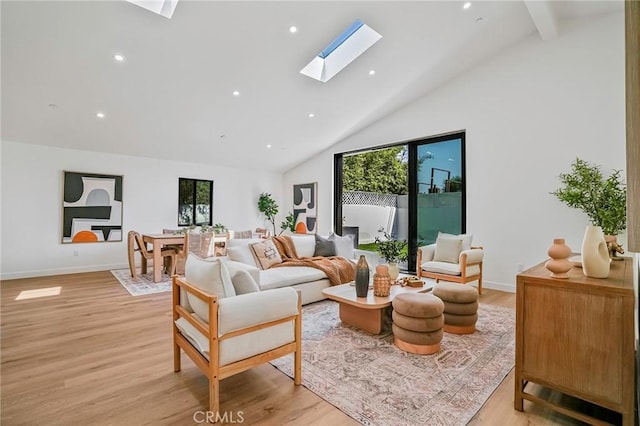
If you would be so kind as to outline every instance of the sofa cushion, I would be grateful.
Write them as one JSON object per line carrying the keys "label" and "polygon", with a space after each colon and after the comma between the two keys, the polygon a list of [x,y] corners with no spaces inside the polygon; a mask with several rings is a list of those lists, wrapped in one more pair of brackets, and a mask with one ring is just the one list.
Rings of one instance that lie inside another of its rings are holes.
{"label": "sofa cushion", "polygon": [[295,234],[290,236],[291,238],[299,258],[308,257],[313,257],[315,252],[315,240],[314,235],[310,234]]}
{"label": "sofa cushion", "polygon": [[336,255],[336,250],[334,241],[330,240],[319,235],[315,233],[315,247],[314,256],[327,256],[327,257]]}
{"label": "sofa cushion", "polygon": [[248,271],[242,270],[238,270],[231,278],[236,294],[238,295],[261,291],[253,277]]}
{"label": "sofa cushion", "polygon": [[315,268],[304,266],[291,266],[289,267],[277,267],[264,271],[260,271],[260,286],[261,290],[284,287],[328,278],[326,274],[320,270]]}
{"label": "sofa cushion", "polygon": [[354,235],[339,236],[332,232],[327,240],[333,241],[335,245],[335,255],[347,258],[348,259],[354,259]]}
{"label": "sofa cushion", "polygon": [[433,261],[452,263],[459,263],[459,259],[462,248],[462,240],[460,239],[438,238],[436,242],[436,247]]}
{"label": "sofa cushion", "polygon": [[[187,282],[209,294],[216,295],[221,299],[227,297],[235,296],[236,294],[227,269],[221,261],[216,259],[205,260],[193,255],[189,255],[185,265],[185,278]],[[187,293],[187,298],[191,307],[196,314],[204,320],[208,321],[209,312],[207,303],[192,294]]]}
{"label": "sofa cushion", "polygon": [[276,264],[282,263],[282,259],[273,241],[269,239],[250,244],[249,246],[257,264],[260,269],[265,270]]}
{"label": "sofa cushion", "polygon": [[264,241],[261,239],[231,239],[226,242],[227,254],[228,258],[231,260],[246,264],[254,267],[259,268],[259,267],[256,263],[255,259],[249,246],[250,244]]}

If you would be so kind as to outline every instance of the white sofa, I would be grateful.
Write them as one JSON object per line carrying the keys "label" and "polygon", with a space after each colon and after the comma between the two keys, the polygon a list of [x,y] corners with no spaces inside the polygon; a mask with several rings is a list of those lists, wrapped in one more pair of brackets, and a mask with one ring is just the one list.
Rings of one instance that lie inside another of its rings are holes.
{"label": "white sofa", "polygon": [[[263,241],[259,239],[232,239],[227,242],[227,257],[225,264],[232,278],[239,271],[246,271],[252,276],[261,290],[265,290],[289,286],[302,292],[302,305],[325,299],[322,290],[330,286],[330,282],[325,273],[318,269],[305,266],[274,267],[264,270],[260,270],[248,246],[253,243]],[[352,236],[343,237],[332,235],[327,238],[335,242],[336,255],[353,260],[361,254],[365,254],[371,267],[378,263],[376,253],[354,250]],[[295,234],[290,236],[300,258],[314,256],[316,244],[315,236],[310,234],[305,235]]]}

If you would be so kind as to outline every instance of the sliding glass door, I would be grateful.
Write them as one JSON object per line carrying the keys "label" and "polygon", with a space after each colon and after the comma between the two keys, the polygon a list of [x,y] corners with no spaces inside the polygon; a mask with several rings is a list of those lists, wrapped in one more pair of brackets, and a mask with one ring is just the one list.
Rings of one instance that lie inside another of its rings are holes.
{"label": "sliding glass door", "polygon": [[[458,234],[466,231],[465,172],[465,132],[451,134],[358,151],[336,154],[334,160],[335,173],[334,186],[334,226],[337,234],[357,232],[360,249],[375,249],[373,242],[376,236],[383,236],[385,232],[394,239],[407,240],[409,252],[408,271],[415,271],[415,260],[418,247],[435,242],[439,232]],[[385,185],[395,184],[405,181],[407,185],[389,189]],[[405,173],[406,178],[399,177],[398,173]]]}

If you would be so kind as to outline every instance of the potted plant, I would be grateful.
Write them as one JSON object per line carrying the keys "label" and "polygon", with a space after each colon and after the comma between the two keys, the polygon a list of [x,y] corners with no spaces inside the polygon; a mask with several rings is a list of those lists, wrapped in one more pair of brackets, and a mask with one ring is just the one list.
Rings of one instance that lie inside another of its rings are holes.
{"label": "potted plant", "polygon": [[614,170],[606,179],[602,173],[599,166],[591,164],[586,161],[577,158],[572,164],[570,173],[562,173],[558,176],[564,186],[551,193],[570,207],[581,209],[589,218],[594,226],[600,226],[605,235],[616,236],[626,229],[626,187],[621,178],[621,170]]}
{"label": "potted plant", "polygon": [[271,224],[273,227],[273,236],[276,232],[275,218],[278,212],[278,205],[269,193],[261,193],[258,200],[258,208],[259,210]]}
{"label": "potted plant", "polygon": [[281,228],[281,232],[277,235],[281,235],[284,231],[288,230],[293,233],[295,233],[295,224],[294,217],[292,212],[290,212],[285,216],[285,220],[281,222],[280,226]]}
{"label": "potted plant", "polygon": [[227,232],[227,227],[224,225],[220,223],[217,223],[212,226],[212,227],[215,234],[223,234]]}
{"label": "potted plant", "polygon": [[379,237],[375,238],[376,249],[380,256],[386,260],[389,265],[389,274],[394,281],[399,276],[398,262],[403,262],[408,259],[407,246],[407,242],[405,241],[395,240],[387,233],[381,229],[379,232],[382,232],[385,238],[384,240]]}

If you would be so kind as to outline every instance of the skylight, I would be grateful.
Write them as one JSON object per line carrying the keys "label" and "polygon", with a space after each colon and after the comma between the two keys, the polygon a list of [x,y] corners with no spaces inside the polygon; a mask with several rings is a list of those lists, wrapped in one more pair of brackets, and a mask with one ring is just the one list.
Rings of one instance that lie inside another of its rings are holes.
{"label": "skylight", "polygon": [[168,19],[171,19],[177,4],[178,0],[125,0],[131,3],[153,12],[162,16]]}
{"label": "skylight", "polygon": [[309,77],[313,78],[322,82],[326,82],[334,76],[379,40],[382,36],[365,24],[359,19],[357,19],[324,49],[307,65],[299,72]]}

